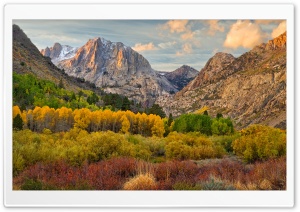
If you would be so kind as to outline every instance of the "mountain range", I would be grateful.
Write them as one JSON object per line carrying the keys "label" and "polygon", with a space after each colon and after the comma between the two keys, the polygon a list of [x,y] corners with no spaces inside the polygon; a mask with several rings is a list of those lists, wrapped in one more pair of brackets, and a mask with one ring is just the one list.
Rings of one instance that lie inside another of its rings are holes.
{"label": "mountain range", "polygon": [[176,94],[158,98],[157,103],[162,106],[167,114],[171,112],[174,116],[178,116],[183,113],[191,113],[205,106],[209,108],[209,114],[215,116],[218,112],[233,119],[237,128],[243,128],[251,124],[263,124],[286,129],[286,33],[284,33],[276,38],[258,46],[236,58],[230,54],[224,53],[217,53],[210,59],[196,77],[186,86]]}
{"label": "mountain range", "polygon": [[[42,54],[48,53],[53,62],[56,62],[58,67],[64,70],[68,75],[84,79],[96,85],[96,87],[103,88],[106,93],[117,93],[128,97],[139,102],[142,102],[145,107],[151,106],[159,95],[179,91],[163,76],[154,71],[148,61],[140,54],[135,51],[130,47],[126,46],[120,42],[112,42],[99,37],[91,39],[83,46],[78,49],[73,57],[69,58],[65,58],[61,57],[59,62],[58,50],[56,54],[52,54],[46,49],[41,51]],[[55,43],[51,50],[58,49],[54,46],[62,46]]]}
{"label": "mountain range", "polygon": [[149,107],[155,103],[160,105],[167,115],[171,113],[176,117],[184,113],[192,113],[205,106],[209,108],[208,113],[213,116],[220,112],[226,117],[232,118],[237,129],[258,123],[278,127],[284,129],[286,124],[286,33],[268,42],[257,46],[237,58],[230,54],[220,52],[214,55],[199,72],[191,67],[184,65],[172,72],[160,72],[153,69],[147,59],[130,47],[120,42],[112,42],[103,38],[99,37],[88,40],[86,44],[78,48],[56,43],[51,48],[47,47],[40,52],[18,26],[14,25],[13,62],[15,72],[22,73],[32,73],[41,78],[49,79],[58,84],[59,80],[63,79],[68,89],[78,90],[83,86],[94,85],[98,90],[102,89],[107,92],[116,93],[126,96],[130,99],[143,103],[144,107]]}

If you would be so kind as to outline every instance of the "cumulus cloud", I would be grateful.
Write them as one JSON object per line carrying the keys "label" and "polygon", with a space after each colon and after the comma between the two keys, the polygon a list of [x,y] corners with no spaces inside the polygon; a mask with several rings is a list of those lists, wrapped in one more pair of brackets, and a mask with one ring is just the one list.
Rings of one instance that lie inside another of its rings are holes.
{"label": "cumulus cloud", "polygon": [[159,43],[158,46],[162,49],[167,49],[175,45],[176,44],[178,43],[175,41],[174,41],[172,42]]}
{"label": "cumulus cloud", "polygon": [[183,46],[183,51],[186,53],[191,53],[193,49],[192,50],[192,45],[189,43],[185,43]]}
{"label": "cumulus cloud", "polygon": [[188,24],[188,20],[171,20],[167,22],[167,23],[163,25],[163,29],[167,29],[168,30],[172,33],[177,32],[175,33],[180,33],[185,31],[186,29],[186,25]]}
{"label": "cumulus cloud", "polygon": [[226,38],[225,43],[224,41],[223,46],[230,48],[234,48],[235,49],[239,47],[250,48],[254,47],[254,46],[259,44],[262,43],[264,35],[259,25],[248,20],[242,21],[243,20],[239,20],[231,26],[230,30],[227,35]]}
{"label": "cumulus cloud", "polygon": [[272,24],[273,23],[278,24],[283,21],[281,20],[255,20],[255,23],[265,25]]}
{"label": "cumulus cloud", "polygon": [[207,22],[209,25],[209,29],[208,34],[213,36],[214,34],[215,36],[216,32],[224,32],[224,26],[222,26],[220,25],[218,20],[208,20]]}
{"label": "cumulus cloud", "polygon": [[187,32],[181,35],[181,37],[183,40],[192,39],[194,38],[195,32],[193,32],[190,30],[187,31]]}
{"label": "cumulus cloud", "polygon": [[274,38],[278,36],[286,31],[286,21],[282,21],[272,32],[272,38]]}
{"label": "cumulus cloud", "polygon": [[156,49],[155,45],[151,42],[147,44],[136,43],[134,47],[131,48],[134,49],[134,50],[139,52],[146,51],[156,50]]}
{"label": "cumulus cloud", "polygon": [[182,45],[182,49],[181,51],[177,51],[176,54],[176,56],[181,56],[183,55],[192,53],[193,49],[192,50],[192,45],[190,43],[186,43]]}

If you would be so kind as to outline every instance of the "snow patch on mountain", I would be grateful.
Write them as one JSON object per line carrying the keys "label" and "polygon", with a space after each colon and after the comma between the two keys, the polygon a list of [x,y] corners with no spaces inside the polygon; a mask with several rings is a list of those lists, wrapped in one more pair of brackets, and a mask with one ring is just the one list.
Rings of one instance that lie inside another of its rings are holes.
{"label": "snow patch on mountain", "polygon": [[[52,62],[56,65],[61,61],[74,57],[78,49],[78,47],[72,47],[68,45],[62,45],[58,43],[55,43],[53,47],[48,48],[48,46],[46,49],[42,49],[41,52],[44,56],[46,56],[50,57]],[[48,49],[47,51],[45,50]]]}

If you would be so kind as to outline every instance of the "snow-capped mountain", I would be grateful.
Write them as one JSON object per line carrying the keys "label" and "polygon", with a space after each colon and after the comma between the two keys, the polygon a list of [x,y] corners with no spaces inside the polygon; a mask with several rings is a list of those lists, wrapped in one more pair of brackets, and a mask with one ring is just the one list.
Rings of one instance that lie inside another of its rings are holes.
{"label": "snow-capped mountain", "polygon": [[176,92],[177,90],[165,77],[158,74],[152,69],[150,64],[142,55],[120,42],[112,42],[99,37],[97,38],[91,39],[83,46],[78,49],[74,57],[61,61],[57,65],[59,68],[64,69],[67,74],[74,77],[83,78],[99,87],[103,88],[107,92],[116,93],[127,96],[132,99],[145,103],[145,106],[150,105],[154,102],[157,97],[163,94],[171,92]]}
{"label": "snow-capped mountain", "polygon": [[68,45],[62,45],[58,43],[56,43],[52,46],[54,47],[46,47],[46,48],[41,50],[42,55],[45,56],[50,57],[52,62],[56,65],[61,61],[67,59],[74,57],[78,49],[77,47],[72,47]]}

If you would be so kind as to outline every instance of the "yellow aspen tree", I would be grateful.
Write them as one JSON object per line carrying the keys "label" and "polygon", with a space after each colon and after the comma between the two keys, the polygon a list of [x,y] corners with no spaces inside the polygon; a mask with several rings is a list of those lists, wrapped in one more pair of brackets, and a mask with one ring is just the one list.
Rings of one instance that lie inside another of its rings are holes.
{"label": "yellow aspen tree", "polygon": [[43,130],[42,127],[43,121],[41,113],[41,107],[37,106],[36,106],[33,111],[33,120],[34,122],[33,131],[36,131],[41,132]]}
{"label": "yellow aspen tree", "polygon": [[55,125],[56,131],[69,131],[72,127],[74,121],[73,118],[73,113],[72,109],[64,107],[60,108],[55,111]]}
{"label": "yellow aspen tree", "polygon": [[130,128],[130,123],[126,116],[127,115],[123,115],[121,119],[122,126],[120,132],[124,133],[128,133]]}
{"label": "yellow aspen tree", "polygon": [[27,129],[27,112],[28,111],[24,110],[21,115],[21,117],[23,121],[23,129]]}
{"label": "yellow aspen tree", "polygon": [[43,106],[41,109],[41,130],[48,129],[52,131],[54,131],[55,121],[55,109],[51,108],[48,106]]}
{"label": "yellow aspen tree", "polygon": [[100,128],[101,112],[102,111],[97,110],[95,112],[94,110],[91,114],[91,121],[90,125],[91,127],[91,131],[95,132],[99,130]]}
{"label": "yellow aspen tree", "polygon": [[131,111],[127,110],[125,113],[126,116],[130,123],[130,127],[129,132],[133,134],[134,130],[135,116],[135,114]]}
{"label": "yellow aspen tree", "polygon": [[163,120],[158,116],[156,116],[154,124],[152,128],[151,127],[152,135],[153,136],[162,137],[165,132]]}
{"label": "yellow aspen tree", "polygon": [[103,116],[103,120],[101,130],[104,131],[109,130],[109,116],[111,115],[110,111],[111,112],[110,110],[104,110],[102,114]]}
{"label": "yellow aspen tree", "polygon": [[15,105],[17,106],[13,106],[13,118],[14,118],[19,114],[21,117],[21,112],[19,106]]}
{"label": "yellow aspen tree", "polygon": [[88,127],[90,123],[90,118],[91,112],[90,110],[86,108],[81,108],[83,109],[78,109],[74,110],[73,114],[74,118],[74,127],[75,127],[86,130]]}

